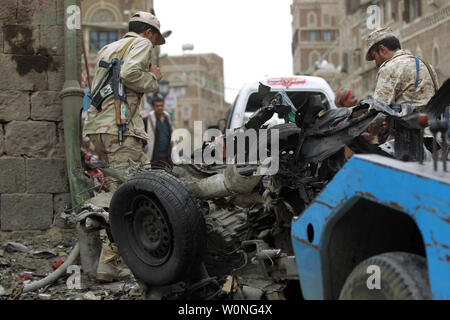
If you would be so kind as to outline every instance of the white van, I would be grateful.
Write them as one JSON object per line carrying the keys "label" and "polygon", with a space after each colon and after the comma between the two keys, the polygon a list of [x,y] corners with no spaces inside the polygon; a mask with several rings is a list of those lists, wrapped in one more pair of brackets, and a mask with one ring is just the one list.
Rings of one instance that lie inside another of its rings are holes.
{"label": "white van", "polygon": [[[260,81],[245,84],[240,91],[228,113],[226,119],[226,129],[232,129],[240,127],[249,119],[249,117],[262,106],[262,101],[258,94],[259,83],[266,85],[271,87],[273,92],[284,90],[293,103],[295,107],[299,106],[312,94],[321,94],[322,101],[327,110],[336,107],[334,103],[335,96],[332,90],[326,81],[320,77],[306,76],[289,76],[287,77],[275,77],[265,78]],[[284,123],[284,120],[279,118],[276,113],[267,123],[271,126]]]}

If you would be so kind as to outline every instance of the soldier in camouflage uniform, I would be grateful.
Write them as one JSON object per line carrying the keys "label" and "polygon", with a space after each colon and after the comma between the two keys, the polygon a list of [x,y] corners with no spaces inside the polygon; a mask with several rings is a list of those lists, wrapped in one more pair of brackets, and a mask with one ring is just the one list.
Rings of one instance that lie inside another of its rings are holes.
{"label": "soldier in camouflage uniform", "polygon": [[[91,104],[83,129],[83,141],[88,138],[100,158],[107,161],[112,168],[122,168],[128,166],[128,159],[141,163],[149,162],[142,148],[147,142],[148,136],[145,131],[144,122],[138,111],[143,94],[157,90],[162,74],[157,66],[151,66],[151,54],[154,46],[164,44],[165,40],[160,31],[160,23],[154,15],[146,12],[137,12],[129,21],[129,31],[122,39],[105,46],[98,52],[94,81],[95,88],[107,70],[98,66],[101,60],[109,62],[114,58],[122,57],[123,63],[120,75],[124,85],[128,104],[126,115],[128,131],[124,132],[123,146],[119,145],[114,102],[114,95],[108,96],[102,103],[100,112]],[[131,273],[119,256],[117,246],[112,243],[107,242],[103,244],[97,271],[97,279],[103,281],[113,281],[127,276]],[[112,189],[116,188],[118,184],[117,179]]]}
{"label": "soldier in camouflage uniform", "polygon": [[419,76],[417,88],[416,87],[416,77],[417,73],[415,57],[409,51],[401,49],[400,42],[395,36],[390,28],[382,28],[374,31],[368,36],[367,43],[368,50],[366,56],[367,61],[375,60],[378,69],[376,89],[375,88],[374,97],[383,101],[388,105],[408,103],[413,105],[419,113],[426,105],[438,88],[437,77],[433,68],[427,63],[419,58]]}
{"label": "soldier in camouflage uniform", "polygon": [[[369,61],[375,60],[376,65],[379,69],[377,74],[376,87],[373,97],[380,100],[388,105],[397,104],[410,104],[414,106],[416,111],[421,112],[438,89],[437,75],[432,66],[422,59],[418,58],[416,63],[416,57],[407,50],[403,50],[398,39],[389,27],[374,30],[367,38],[367,47],[366,60]],[[394,138],[388,133],[388,119],[385,117],[380,119],[370,127],[370,132],[377,135],[380,143]],[[424,135],[429,136],[429,131],[426,127]]]}
{"label": "soldier in camouflage uniform", "polygon": [[143,120],[138,111],[143,94],[156,91],[158,87],[158,82],[163,77],[157,66],[151,66],[151,54],[154,46],[164,44],[165,40],[160,31],[160,23],[155,16],[147,12],[137,12],[129,21],[129,32],[123,38],[104,47],[98,52],[94,81],[95,88],[107,70],[98,66],[99,62],[103,60],[109,62],[114,58],[118,57],[122,49],[126,48],[122,59],[121,78],[126,89],[126,96],[129,107],[126,114],[128,121],[128,131],[124,132],[123,146],[119,146],[118,135],[118,128],[116,124],[114,100],[114,94],[103,100],[101,113],[92,105],[88,110],[83,130],[83,136],[87,136],[100,158],[107,161],[112,168],[125,168],[128,164],[128,159],[144,164],[149,162],[143,150],[148,138],[144,125]]}

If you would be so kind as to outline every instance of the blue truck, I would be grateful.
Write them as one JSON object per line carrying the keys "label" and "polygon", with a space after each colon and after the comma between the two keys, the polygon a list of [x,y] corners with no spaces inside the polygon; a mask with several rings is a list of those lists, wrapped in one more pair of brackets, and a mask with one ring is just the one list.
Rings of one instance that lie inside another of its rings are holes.
{"label": "blue truck", "polygon": [[[376,155],[356,155],[351,158],[321,193],[302,214],[292,222],[292,240],[303,297],[310,299],[450,299],[450,174],[440,167],[435,171],[431,162],[405,162]],[[377,288],[374,276],[380,277]]]}

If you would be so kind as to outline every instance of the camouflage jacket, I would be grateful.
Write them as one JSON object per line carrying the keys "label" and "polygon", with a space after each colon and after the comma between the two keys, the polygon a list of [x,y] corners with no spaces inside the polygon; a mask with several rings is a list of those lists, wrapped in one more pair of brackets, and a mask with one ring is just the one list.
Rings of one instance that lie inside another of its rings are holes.
{"label": "camouflage jacket", "polygon": [[[94,89],[106,71],[106,69],[98,67],[100,60],[110,61],[114,58],[119,56],[120,52],[131,38],[129,37],[134,37],[135,39],[126,51],[123,57],[123,64],[121,70],[121,78],[126,88],[126,95],[129,106],[127,111],[128,129],[124,134],[143,139],[146,143],[148,136],[145,131],[144,123],[139,111],[136,109],[140,107],[141,98],[144,93],[156,91],[158,87],[158,83],[154,74],[149,71],[151,56],[153,45],[148,39],[144,38],[133,32],[129,32],[123,38],[104,47],[100,50],[97,56],[95,74],[93,84]],[[90,106],[87,113],[87,117],[83,129],[83,137],[92,134],[118,134],[118,129],[116,125],[114,101],[114,94],[104,100],[102,106],[102,111],[98,112],[94,106]]]}
{"label": "camouflage jacket", "polygon": [[[387,60],[380,67],[377,76],[377,82],[374,97],[381,100],[389,105],[394,104],[398,104],[409,103],[415,106],[417,111],[421,111],[425,107],[427,103],[434,94],[435,90],[431,76],[425,64],[420,60],[420,68],[419,81],[416,94],[415,92],[416,72],[416,63],[415,58],[408,50],[398,50],[391,59]],[[434,74],[437,80],[435,70],[431,67]]]}

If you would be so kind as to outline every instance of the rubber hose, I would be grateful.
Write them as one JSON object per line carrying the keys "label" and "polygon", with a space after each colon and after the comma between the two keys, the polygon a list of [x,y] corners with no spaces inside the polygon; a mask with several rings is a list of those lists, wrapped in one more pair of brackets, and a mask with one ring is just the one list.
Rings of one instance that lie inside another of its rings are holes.
{"label": "rubber hose", "polygon": [[38,281],[33,282],[24,286],[23,293],[25,293],[36,290],[54,282],[65,273],[68,267],[73,264],[75,260],[78,256],[80,252],[79,247],[78,241],[75,246],[65,262],[57,269],[46,277]]}

